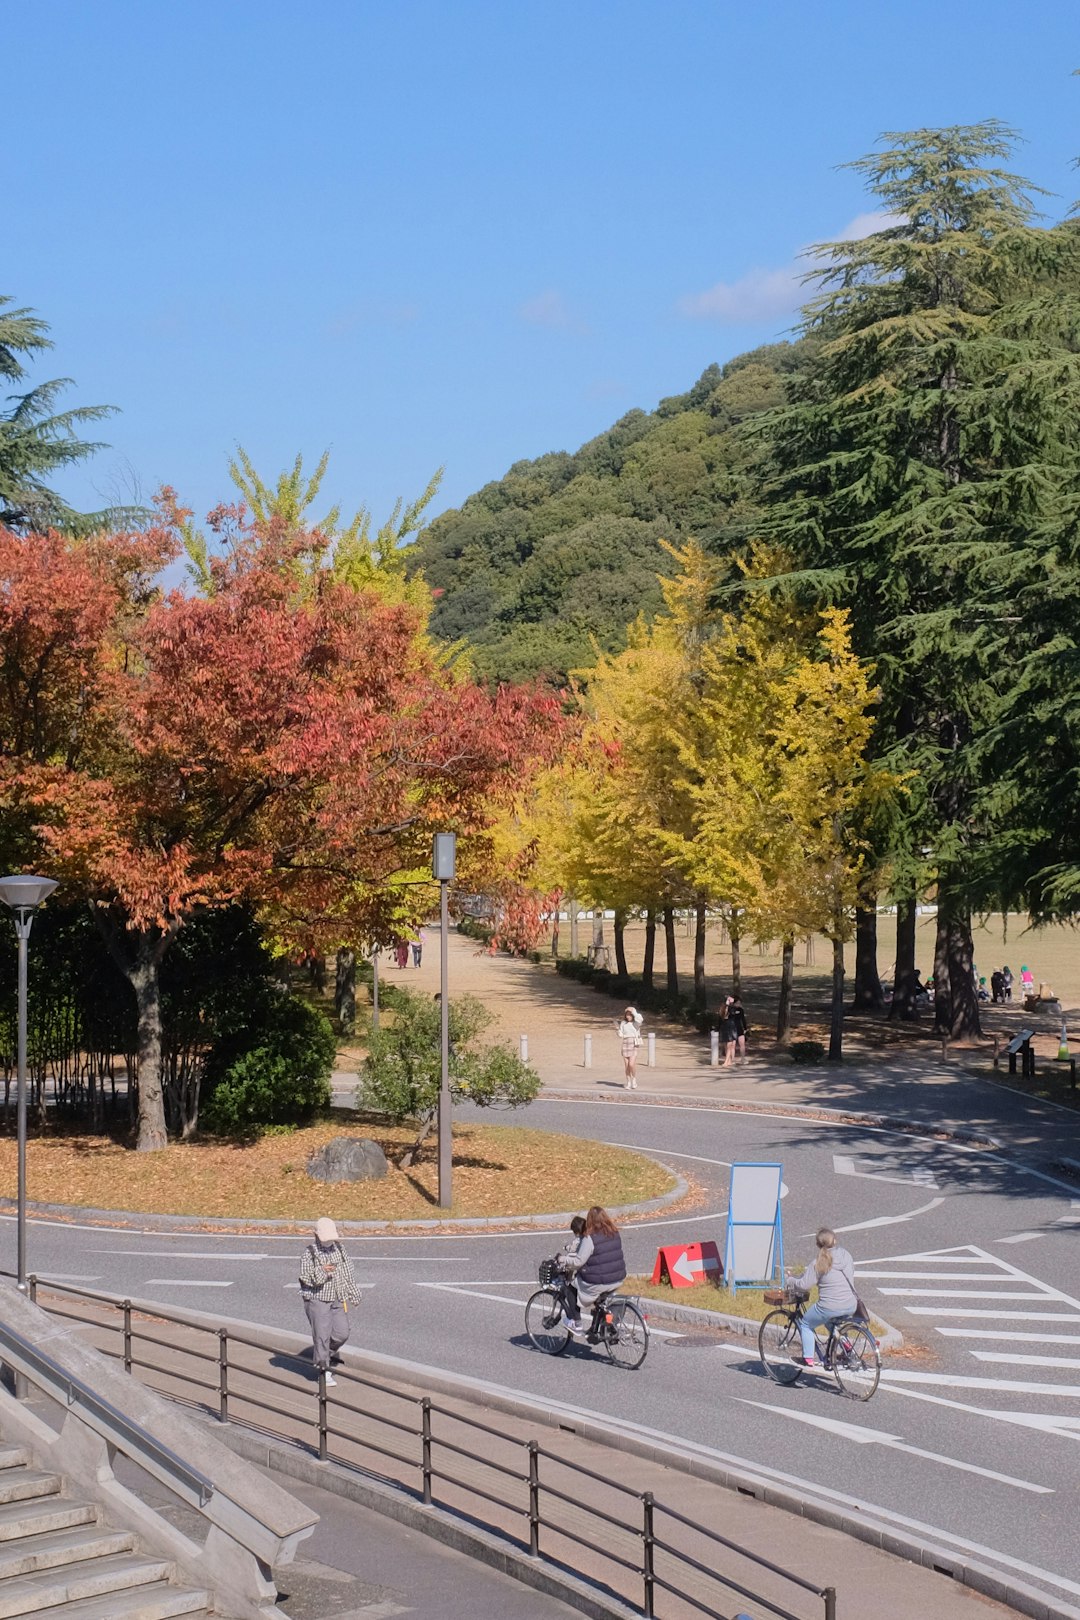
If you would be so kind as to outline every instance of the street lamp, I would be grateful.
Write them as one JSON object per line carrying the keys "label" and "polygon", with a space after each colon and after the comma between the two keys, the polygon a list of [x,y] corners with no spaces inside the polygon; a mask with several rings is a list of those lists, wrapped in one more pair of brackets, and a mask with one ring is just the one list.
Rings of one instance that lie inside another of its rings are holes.
{"label": "street lamp", "polygon": [[18,943],[18,1037],[17,1124],[18,1156],[17,1185],[17,1276],[19,1290],[26,1290],[26,1154],[27,968],[28,941],[35,912],[57,887],[56,881],[34,875],[11,875],[0,879],[0,900],[12,910]]}
{"label": "street lamp", "polygon": [[455,833],[441,833],[434,836],[432,871],[434,879],[440,883],[440,999],[441,1021],[441,1062],[438,1116],[438,1199],[440,1207],[449,1209],[452,1201],[452,1121],[449,1079],[449,1011],[447,957],[448,953],[448,887],[455,877],[456,837]]}

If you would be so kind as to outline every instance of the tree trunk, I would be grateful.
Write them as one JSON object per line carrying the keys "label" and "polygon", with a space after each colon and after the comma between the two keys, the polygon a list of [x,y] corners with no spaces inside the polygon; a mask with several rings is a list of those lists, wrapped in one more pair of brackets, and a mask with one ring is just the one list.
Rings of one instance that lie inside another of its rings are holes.
{"label": "tree trunk", "polygon": [[618,977],[626,981],[629,977],[625,951],[625,938],[626,912],[616,909],[614,920],[614,932],[616,967]]}
{"label": "tree trunk", "polygon": [[913,1020],[917,1017],[916,988],[916,932],[917,916],[915,895],[911,895],[898,902],[896,928],[896,955],[893,996],[889,1014],[890,1019]]}
{"label": "tree trunk", "polygon": [[552,922],[551,949],[551,953],[553,960],[557,961],[559,957],[560,923],[560,917],[559,904],[557,902]]}
{"label": "tree trunk", "polygon": [[704,1010],[706,1003],[706,978],[705,969],[706,947],[706,906],[704,900],[699,900],[695,908],[694,963],[694,1003],[698,1010]]}
{"label": "tree trunk", "polygon": [[642,981],[643,987],[649,990],[653,989],[656,934],[656,914],[654,908],[648,908],[646,915],[646,923]]}
{"label": "tree trunk", "polygon": [[666,976],[668,996],[673,998],[678,996],[678,975],[674,909],[666,906],[663,913],[666,954]]}
{"label": "tree trunk", "polygon": [[732,996],[741,997],[741,942],[740,919],[737,909],[733,907],[731,913],[729,926],[732,966]]}
{"label": "tree trunk", "polygon": [[137,1149],[141,1152],[158,1151],[168,1146],[162,1080],[162,1032],[159,963],[153,939],[141,934],[137,939],[134,964],[128,968],[128,977],[135,994],[138,1014],[137,1057],[138,1089],[138,1128]]}
{"label": "tree trunk", "polygon": [[935,1028],[938,1035],[951,1035],[951,1005],[947,935],[948,923],[946,907],[939,892],[936,925],[934,967],[934,988]]}
{"label": "tree trunk", "polygon": [[856,908],[856,946],[853,1011],[883,1012],[885,1003],[877,962],[877,915],[876,896],[866,895],[867,904]]}
{"label": "tree trunk", "polygon": [[974,953],[970,922],[970,913],[966,907],[950,907],[946,935],[950,996],[950,1038],[963,1039],[981,1035],[980,1012],[973,967]]}
{"label": "tree trunk", "polygon": [[828,1060],[834,1062],[841,1062],[843,1029],[845,968],[844,945],[842,938],[833,937],[833,950],[832,990]]}
{"label": "tree trunk", "polygon": [[793,983],[794,935],[786,935],[782,942],[782,961],[776,1037],[778,1043],[786,1041],[790,1031],[790,1014]]}
{"label": "tree trunk", "polygon": [[569,900],[569,914],[571,938],[570,947],[570,953],[572,958],[576,959],[579,954],[578,922],[578,903],[575,897]]}
{"label": "tree trunk", "polygon": [[355,1026],[356,1008],[356,954],[349,946],[337,950],[335,978],[335,1004],[341,1030],[343,1034],[351,1034]]}

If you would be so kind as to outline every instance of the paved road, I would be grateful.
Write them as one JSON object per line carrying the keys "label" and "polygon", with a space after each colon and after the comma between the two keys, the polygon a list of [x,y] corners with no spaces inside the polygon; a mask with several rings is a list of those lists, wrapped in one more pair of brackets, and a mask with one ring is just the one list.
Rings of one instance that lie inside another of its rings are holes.
{"label": "paved road", "polygon": [[[1080,1188],[1056,1177],[1044,1156],[1020,1164],[981,1150],[830,1123],[717,1113],[671,1103],[575,1103],[550,1096],[537,1105],[538,1125],[645,1148],[695,1176],[706,1192],[700,1212],[637,1224],[625,1235],[631,1269],[646,1270],[665,1236],[724,1239],[728,1163],[782,1158],[785,1184],[784,1223],[788,1260],[809,1258],[814,1228],[824,1221],[847,1233],[871,1306],[913,1340],[913,1353],[889,1364],[878,1396],[866,1407],[846,1402],[824,1379],[782,1390],[763,1379],[753,1349],[658,1324],[653,1350],[640,1374],[623,1375],[582,1346],[556,1362],[534,1353],[523,1334],[522,1307],[552,1238],[535,1234],[364,1239],[350,1242],[366,1292],[360,1332],[369,1347],[606,1413],[746,1460],[876,1509],[1070,1597],[1080,1597],[1080,1549],[1073,1531],[1080,1417],[1080,1301],[1076,1267]],[[169,1236],[34,1224],[30,1239],[31,1270],[56,1277],[274,1325],[300,1325],[296,1238]]]}

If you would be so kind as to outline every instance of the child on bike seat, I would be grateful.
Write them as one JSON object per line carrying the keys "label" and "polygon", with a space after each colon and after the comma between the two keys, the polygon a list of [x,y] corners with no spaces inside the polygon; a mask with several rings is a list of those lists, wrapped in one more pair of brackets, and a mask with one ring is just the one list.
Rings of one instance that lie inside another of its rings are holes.
{"label": "child on bike seat", "polygon": [[[585,1231],[586,1223],[585,1217],[579,1215],[572,1218],[570,1225],[571,1237],[559,1254],[571,1256],[578,1254]],[[579,1316],[579,1305],[576,1287],[574,1283],[572,1270],[568,1269],[562,1272],[564,1289],[570,1321],[577,1324]]]}

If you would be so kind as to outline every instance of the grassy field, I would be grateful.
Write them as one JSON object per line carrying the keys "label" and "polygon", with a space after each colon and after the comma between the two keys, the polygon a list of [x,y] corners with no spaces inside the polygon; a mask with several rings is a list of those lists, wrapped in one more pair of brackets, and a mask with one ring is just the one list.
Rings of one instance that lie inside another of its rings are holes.
{"label": "grassy field", "polygon": [[[419,1163],[408,1171],[395,1164],[416,1133],[411,1129],[340,1117],[244,1145],[209,1139],[174,1144],[162,1153],[138,1154],[105,1136],[58,1135],[30,1141],[28,1152],[28,1189],[31,1200],[150,1213],[172,1213],[251,1220],[282,1218],[306,1222],[327,1214],[339,1220],[401,1220],[429,1218],[437,1211],[437,1166],[434,1145],[429,1142]],[[553,1213],[601,1204],[614,1208],[663,1195],[675,1185],[673,1175],[652,1160],[634,1152],[524,1128],[470,1125],[454,1127],[453,1216],[508,1216]],[[378,1139],[391,1163],[387,1176],[379,1181],[325,1185],[306,1175],[307,1158],[331,1138],[345,1133]],[[16,1189],[16,1143],[9,1138],[0,1139],[0,1194],[14,1197]]]}

